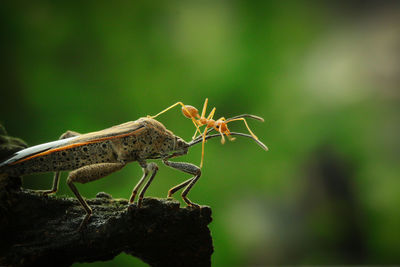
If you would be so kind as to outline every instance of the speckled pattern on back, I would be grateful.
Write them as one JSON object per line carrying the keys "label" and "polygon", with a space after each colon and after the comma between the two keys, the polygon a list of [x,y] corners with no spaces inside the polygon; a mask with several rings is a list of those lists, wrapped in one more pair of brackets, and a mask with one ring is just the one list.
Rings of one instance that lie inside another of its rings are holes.
{"label": "speckled pattern on back", "polygon": [[160,158],[172,153],[176,148],[176,143],[177,137],[171,131],[167,130],[163,124],[151,118],[140,118],[140,119],[111,127],[101,131],[84,134],[72,139],[71,141],[57,148],[52,148],[47,152],[32,154],[28,155],[23,159],[10,164],[7,164],[0,169],[0,173],[6,173],[17,176],[34,173],[43,172],[63,171],[74,170],[84,166],[99,163],[110,163],[139,161],[147,159],[155,159]]}

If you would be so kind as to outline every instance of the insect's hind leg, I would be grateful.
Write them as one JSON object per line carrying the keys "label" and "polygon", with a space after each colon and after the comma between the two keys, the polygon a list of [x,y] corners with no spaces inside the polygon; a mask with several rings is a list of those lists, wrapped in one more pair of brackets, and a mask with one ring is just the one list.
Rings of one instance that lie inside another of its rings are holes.
{"label": "insect's hind leg", "polygon": [[108,175],[123,168],[127,164],[123,163],[100,163],[84,166],[76,170],[70,172],[67,179],[67,183],[70,188],[75,195],[86,212],[86,214],[83,220],[80,225],[79,230],[81,230],[87,223],[92,214],[92,210],[87,203],[82,197],[73,182],[85,183],[99,179]]}
{"label": "insect's hind leg", "polygon": [[[44,195],[47,195],[56,193],[58,190],[59,184],[59,180],[61,172],[59,171],[57,172],[55,172],[53,179],[53,184],[51,189],[47,190],[40,190],[39,192]],[[59,138],[59,140],[80,135],[81,135],[80,133],[73,131],[68,130],[68,131],[62,134]]]}

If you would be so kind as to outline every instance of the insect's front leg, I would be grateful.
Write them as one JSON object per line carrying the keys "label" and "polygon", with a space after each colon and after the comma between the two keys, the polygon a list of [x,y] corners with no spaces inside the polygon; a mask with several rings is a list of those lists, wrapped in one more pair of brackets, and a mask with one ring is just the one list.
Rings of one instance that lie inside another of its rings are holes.
{"label": "insect's front leg", "polygon": [[[44,195],[52,194],[58,192],[59,180],[61,172],[59,171],[54,173],[53,184],[51,189],[47,190],[39,190],[40,193]],[[62,134],[59,138],[59,140],[68,138],[76,136],[81,135],[80,133],[73,131],[68,130],[68,131]]]}
{"label": "insect's front leg", "polygon": [[174,168],[186,173],[188,173],[194,175],[193,177],[178,185],[172,188],[168,191],[168,197],[170,197],[177,191],[186,186],[184,190],[181,195],[183,199],[188,206],[191,206],[199,208],[200,207],[199,205],[194,203],[187,198],[187,195],[195,183],[197,182],[201,175],[201,169],[195,165],[190,163],[182,162],[173,162],[168,160],[168,158],[164,158],[166,159],[163,159],[164,164],[172,168]]}
{"label": "insect's front leg", "polygon": [[76,170],[70,172],[67,179],[67,183],[70,188],[78,199],[80,203],[85,210],[86,214],[79,228],[80,230],[85,226],[89,219],[92,213],[92,210],[87,203],[82,197],[73,182],[85,183],[99,179],[108,175],[123,168],[127,163],[99,163],[95,164],[84,166]]}

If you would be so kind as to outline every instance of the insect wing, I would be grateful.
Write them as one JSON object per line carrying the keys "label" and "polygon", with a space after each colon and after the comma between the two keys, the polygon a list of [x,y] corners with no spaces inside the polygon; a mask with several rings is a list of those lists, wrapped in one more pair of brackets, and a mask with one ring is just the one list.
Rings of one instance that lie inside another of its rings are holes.
{"label": "insect wing", "polygon": [[144,129],[145,125],[141,123],[135,121],[131,121],[99,131],[80,135],[47,143],[42,144],[24,149],[15,153],[12,157],[5,161],[0,163],[0,167],[2,167],[27,158],[37,155],[45,153],[52,153],[52,150],[59,150],[64,148],[68,148],[74,146],[79,146],[91,143],[99,142],[104,140],[117,138],[136,134],[139,132],[138,130]]}
{"label": "insect wing", "polygon": [[72,141],[72,140],[77,138],[79,136],[76,136],[64,139],[63,139],[34,146],[18,151],[11,156],[12,157],[0,163],[0,167],[7,165],[22,159],[26,157],[32,156],[32,155],[47,151],[48,150],[62,146]]}
{"label": "insect wing", "polygon": [[78,138],[74,140],[74,143],[80,143],[78,142],[86,143],[90,143],[104,140],[108,139],[112,139],[116,138],[130,135],[134,135],[139,132],[136,131],[146,126],[141,123],[139,123],[135,121],[131,121],[125,123],[108,128],[100,131],[84,134],[77,137]]}

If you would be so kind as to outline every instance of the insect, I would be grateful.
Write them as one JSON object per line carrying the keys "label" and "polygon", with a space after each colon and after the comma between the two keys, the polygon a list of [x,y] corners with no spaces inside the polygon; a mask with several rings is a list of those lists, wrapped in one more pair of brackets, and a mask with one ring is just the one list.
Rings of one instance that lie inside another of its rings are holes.
{"label": "insect", "polygon": [[[70,171],[67,178],[67,184],[80,202],[86,213],[79,227],[79,231],[86,225],[92,214],[92,210],[76,188],[75,183],[85,183],[97,180],[121,169],[129,162],[137,161],[144,171],[142,176],[132,191],[129,203],[133,203],[140,188],[151,172],[150,177],[140,191],[137,206],[141,208],[145,192],[157,174],[158,168],[157,164],[153,162],[147,163],[148,159],[161,159],[165,165],[189,174],[194,175],[184,182],[173,187],[168,192],[169,198],[178,190],[185,188],[181,195],[187,205],[198,208],[199,206],[191,201],[187,196],[193,186],[201,176],[201,169],[192,163],[169,161],[172,158],[187,154],[190,147],[211,138],[220,136],[219,134],[198,136],[190,142],[185,141],[171,132],[160,122],[152,118],[145,117],[137,120],[124,123],[100,131],[82,134],[72,131],[68,131],[62,135],[59,140],[31,147],[18,151],[8,159],[0,163],[0,174],[6,174],[10,176],[21,176],[34,173],[55,172],[51,190],[42,190],[41,193],[45,195],[56,193],[58,189],[60,175],[60,171]],[[230,135],[244,136],[252,139],[265,150],[267,149],[264,144],[250,135],[239,133],[231,132]],[[249,117],[249,115],[241,115],[234,118]]]}
{"label": "insect", "polygon": [[[251,135],[255,140],[258,140],[257,136],[251,131],[249,127],[245,118],[246,117],[252,118],[264,122],[263,118],[253,115],[246,114],[234,117],[227,120],[224,116],[215,121],[213,117],[217,108],[214,107],[207,118],[205,116],[206,111],[208,102],[208,98],[206,98],[203,107],[202,112],[200,116],[197,109],[190,105],[185,105],[181,102],[178,102],[165,109],[154,116],[147,116],[150,118],[155,118],[165,112],[169,110],[178,105],[182,105],[182,112],[186,118],[190,118],[193,122],[196,128],[195,134],[191,139],[195,139],[198,132],[202,137],[202,155],[201,159],[200,168],[202,168],[204,159],[204,146],[207,134],[209,129],[212,130],[212,128],[216,130],[220,134],[221,138],[221,143],[224,144],[225,142],[224,133],[230,141],[236,140],[233,137],[232,139],[230,130],[228,128],[227,123],[240,120],[244,122],[246,127]],[[199,128],[204,125],[206,126],[202,134]],[[269,150],[265,145],[264,150]]]}

